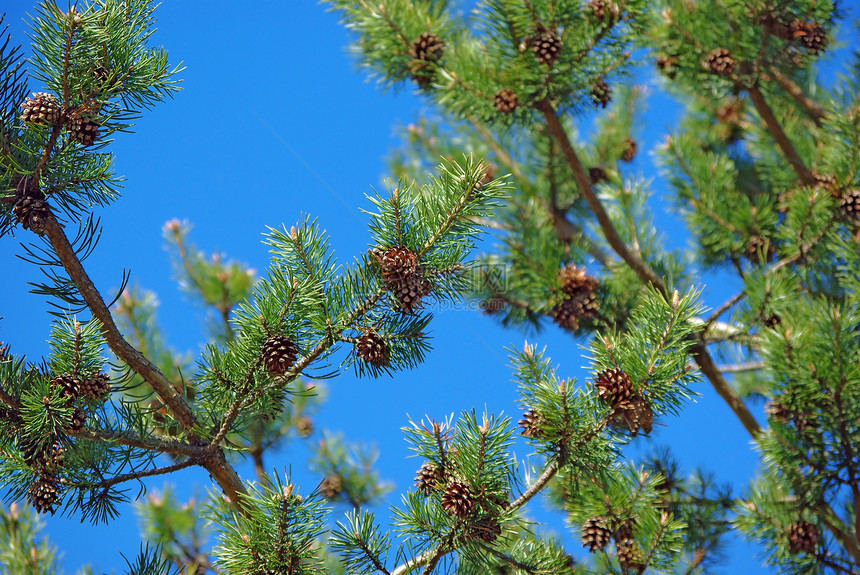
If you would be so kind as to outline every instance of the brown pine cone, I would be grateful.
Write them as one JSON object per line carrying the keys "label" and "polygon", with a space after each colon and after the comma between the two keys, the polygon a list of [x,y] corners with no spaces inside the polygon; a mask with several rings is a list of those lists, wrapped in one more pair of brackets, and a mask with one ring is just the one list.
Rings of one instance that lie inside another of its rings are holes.
{"label": "brown pine cone", "polygon": [[20,119],[24,122],[30,124],[46,125],[53,124],[61,120],[62,112],[62,107],[60,101],[53,94],[42,92],[35,93],[30,97],[26,98],[25,102],[21,104],[22,112]]}
{"label": "brown pine cone", "polygon": [[538,35],[533,39],[531,44],[532,50],[535,54],[539,62],[550,67],[557,61],[561,53],[562,45],[561,39],[556,33],[545,31]]}
{"label": "brown pine cone", "polygon": [[790,525],[788,535],[789,549],[792,554],[803,553],[811,554],[815,552],[818,543],[819,531],[817,526],[806,521],[800,521]]}
{"label": "brown pine cone", "polygon": [[368,330],[359,338],[356,344],[356,352],[357,356],[367,363],[374,366],[379,367],[387,365],[389,360],[389,352],[388,345],[384,338],[372,330]]}
{"label": "brown pine cone", "polygon": [[605,108],[611,100],[611,88],[605,80],[599,79],[592,85],[590,94],[593,102],[595,105],[600,107]]}
{"label": "brown pine cone", "polygon": [[25,195],[16,202],[13,208],[13,213],[16,217],[16,221],[21,224],[24,229],[28,229],[40,236],[46,234],[47,221],[51,213],[49,205],[41,198],[28,195]]}
{"label": "brown pine cone", "polygon": [[703,66],[711,70],[715,74],[727,76],[733,73],[737,63],[728,50],[724,48],[718,48],[710,51],[703,62]]}
{"label": "brown pine cone", "polygon": [[494,103],[495,107],[500,113],[507,114],[512,113],[519,105],[517,93],[510,89],[502,89],[494,95]]}
{"label": "brown pine cone", "polygon": [[426,495],[430,495],[444,480],[444,474],[440,468],[429,462],[424,462],[416,473],[414,481],[414,485],[420,491]]}
{"label": "brown pine cone", "polygon": [[475,506],[475,500],[468,485],[462,482],[454,481],[448,485],[442,496],[442,506],[444,510],[450,514],[462,519],[471,514]]}
{"label": "brown pine cone", "polygon": [[38,479],[28,487],[27,496],[28,501],[38,513],[44,514],[49,511],[52,515],[55,511],[54,507],[60,498],[60,486],[56,479],[52,477],[47,476]]}
{"label": "brown pine cone", "polygon": [[624,148],[620,159],[625,162],[631,162],[634,158],[637,152],[637,145],[634,139],[628,137],[623,141]]}
{"label": "brown pine cone", "polygon": [[612,536],[612,531],[606,525],[603,518],[597,517],[586,520],[582,527],[582,545],[589,548],[589,551],[593,553],[599,550],[603,550],[609,542]]}
{"label": "brown pine cone", "polygon": [[535,409],[531,409],[523,414],[523,418],[519,421],[519,425],[522,429],[522,435],[525,437],[540,438],[543,434],[542,427],[547,424],[545,417]]}
{"label": "brown pine cone", "polygon": [[284,374],[290,369],[297,359],[298,350],[294,342],[288,338],[280,335],[270,336],[263,344],[260,353],[264,366],[268,372],[276,374]]}

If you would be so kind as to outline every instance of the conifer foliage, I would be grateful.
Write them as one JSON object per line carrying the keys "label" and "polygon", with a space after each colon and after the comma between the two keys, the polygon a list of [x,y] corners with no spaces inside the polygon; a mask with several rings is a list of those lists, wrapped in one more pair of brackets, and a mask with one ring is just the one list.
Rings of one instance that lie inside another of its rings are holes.
{"label": "conifer foliage", "polygon": [[[141,505],[146,535],[160,546],[144,546],[127,573],[158,575],[174,570],[249,575],[331,573],[705,573],[719,562],[725,537],[730,530],[759,544],[767,563],[787,573],[857,573],[860,568],[860,280],[860,165],[860,86],[856,77],[822,83],[815,74],[818,57],[832,49],[840,15],[831,1],[484,0],[467,16],[440,0],[326,0],[354,33],[361,63],[386,85],[410,85],[442,118],[413,125],[391,168],[398,180],[368,199],[369,246],[349,264],[337,262],[322,223],[307,215],[267,232],[271,268],[257,280],[242,265],[206,257],[188,243],[188,226],[172,220],[164,228],[185,286],[216,312],[211,342],[194,362],[169,350],[152,321],[155,299],[120,278],[117,299],[107,304],[83,265],[102,230],[91,212],[118,199],[110,139],[131,129],[130,120],[175,93],[179,69],[168,67],[166,50],[151,46],[154,6],[147,0],[95,0],[63,10],[50,0],[36,7],[29,61],[7,40],[0,46],[0,237],[24,239],[22,258],[46,270],[46,279],[32,290],[55,306],[50,356],[33,361],[0,345],[0,488],[10,507],[0,512],[0,533],[20,545],[0,548],[0,567],[11,571],[36,562],[44,573],[57,572],[53,548],[35,541],[36,522],[19,507],[26,501],[38,515],[61,513],[94,523],[111,521],[129,495],[126,484],[196,466],[208,471],[213,483],[205,504],[179,511],[167,494]],[[324,389],[303,379],[334,377],[347,368],[372,379],[419,367],[428,353],[433,305],[474,299],[504,326],[561,330],[589,347],[589,375],[579,382],[555,368],[546,350],[528,343],[508,349],[522,415],[519,421],[465,407],[456,417],[411,421],[402,431],[421,464],[386,525],[366,507],[390,488],[372,469],[375,454],[324,432],[310,465],[322,479],[311,489],[264,468],[265,451],[291,438],[315,434],[311,417]],[[685,474],[667,450],[642,461],[628,460],[623,446],[642,442],[690,404],[701,384],[711,385],[755,443],[762,470],[741,490],[722,489],[705,470]],[[635,60],[654,62],[664,88],[682,101],[686,114],[657,150],[665,182],[695,244],[687,253],[672,252],[656,229],[648,181],[637,175],[645,145],[634,129],[643,93],[628,81]],[[528,507],[543,493],[569,522],[572,548],[532,528]],[[734,273],[743,289],[726,301],[703,306],[700,271]],[[197,514],[207,518],[217,541],[212,549],[199,549]],[[239,477],[235,464],[246,458],[254,463],[256,478]],[[489,223],[498,245],[474,253]],[[592,131],[577,133],[575,120],[594,113]],[[352,506],[342,517],[331,510],[341,502]]]}

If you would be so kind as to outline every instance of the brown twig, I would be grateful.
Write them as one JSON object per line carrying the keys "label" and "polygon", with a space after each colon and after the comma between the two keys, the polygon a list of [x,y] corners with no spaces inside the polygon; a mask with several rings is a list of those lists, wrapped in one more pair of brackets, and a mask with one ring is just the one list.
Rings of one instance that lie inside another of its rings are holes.
{"label": "brown twig", "polygon": [[638,255],[631,251],[618,233],[604,208],[591,184],[588,176],[566,133],[562,124],[551,103],[545,99],[536,103],[536,108],[543,114],[553,138],[557,141],[581,192],[611,247],[631,268],[644,283],[653,285],[668,301],[670,296],[664,283],[648,265]]}
{"label": "brown twig", "polygon": [[[83,267],[61,226],[52,213],[46,219],[46,234],[58,258],[74,283],[93,315],[101,324],[101,331],[111,350],[134,371],[140,375],[153,389],[167,406],[188,435],[192,442],[201,440],[197,434],[197,421],[188,404],[167,378],[153,363],[124,339],[102,297]],[[240,495],[246,491],[237,473],[227,462],[224,453],[219,449],[206,455],[200,462],[222,489],[224,493],[235,506],[240,507]]]}
{"label": "brown twig", "polygon": [[804,92],[802,88],[795,83],[775,67],[768,67],[767,72],[776,82],[785,91],[801,106],[815,123],[819,128],[822,124],[822,120],[826,117],[826,112],[825,108],[813,100]]}
{"label": "brown twig", "polygon": [[193,457],[173,464],[161,467],[118,475],[94,485],[88,486],[94,489],[106,489],[117,484],[141,478],[167,474],[195,465],[197,462]]}
{"label": "brown twig", "polygon": [[816,185],[817,181],[798,154],[773,112],[762,93],[756,85],[747,88],[748,93],[757,111],[764,121],[767,128],[776,142],[783,155],[791,165],[803,184],[810,186]]}
{"label": "brown twig", "polygon": [[[546,100],[537,103],[538,110],[544,115],[552,135],[559,142],[564,156],[584,197],[609,243],[616,252],[631,268],[644,283],[653,285],[663,296],[668,303],[672,300],[664,283],[648,265],[624,243],[597,196],[579,159],[552,105]],[[731,408],[744,426],[753,436],[760,430],[760,426],[742,400],[731,387],[716,367],[699,332],[691,351],[702,371],[716,390]]]}

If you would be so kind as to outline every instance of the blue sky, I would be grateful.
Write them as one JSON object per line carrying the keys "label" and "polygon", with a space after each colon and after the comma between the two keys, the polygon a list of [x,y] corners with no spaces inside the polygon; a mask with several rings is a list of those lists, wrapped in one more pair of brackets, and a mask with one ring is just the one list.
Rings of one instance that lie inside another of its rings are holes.
{"label": "blue sky", "polygon": [[[395,127],[414,120],[424,103],[406,88],[384,94],[365,77],[347,51],[349,37],[336,16],[312,1],[257,2],[240,10],[235,2],[167,2],[155,12],[159,22],[154,41],[168,48],[172,64],[184,62],[182,91],[138,121],[135,134],[119,134],[113,144],[117,172],[127,177],[121,200],[99,212],[104,228],[100,245],[87,262],[88,272],[104,294],[119,286],[123,269],[131,269],[132,281],[159,294],[159,319],[172,347],[197,354],[203,343],[203,311],[191,304],[174,282],[161,233],[162,224],[175,217],[194,223],[193,241],[204,250],[222,252],[263,272],[267,267],[267,250],[260,240],[267,226],[292,225],[306,212],[319,219],[344,263],[368,245],[367,218],[358,209],[371,206],[363,195],[383,185],[386,152],[398,145]],[[441,418],[468,408],[508,414],[516,423],[520,416],[504,347],[523,345],[525,333],[502,329],[474,310],[444,310],[432,322],[433,351],[423,366],[390,379],[358,380],[350,372],[329,382],[329,400],[316,420],[317,427],[342,432],[351,440],[376,443],[381,453],[378,465],[382,477],[397,484],[398,489],[378,511],[383,515],[411,485],[419,461],[411,457],[400,430],[408,416]],[[701,466],[714,472],[720,481],[740,484],[754,472],[756,461],[747,433],[706,383],[697,389],[703,396],[678,418],[664,420],[655,430],[653,442],[671,445],[687,468]],[[33,360],[48,353],[49,317],[43,299],[27,292],[27,282],[40,280],[40,271],[16,258],[29,234],[20,230],[16,238],[1,239],[0,266],[5,272],[0,288],[0,337]],[[124,565],[118,553],[135,554],[138,544],[136,519],[129,507],[119,521],[95,528],[57,517],[47,518],[47,532],[65,554],[67,573],[88,562],[107,573]],[[586,362],[580,343],[552,328],[527,338],[546,348],[563,376],[584,379]],[[650,103],[639,148],[649,150],[664,137],[676,112],[668,100],[656,96]],[[320,480],[304,470],[308,450],[297,442],[266,463],[279,469],[291,466],[295,480],[307,492]],[[731,561],[718,572],[764,573],[752,547],[739,543],[731,549]],[[33,11],[30,2],[8,0],[3,4],[14,40],[26,44],[25,14]],[[572,550],[579,554],[578,536],[536,501],[529,512],[563,537]],[[739,289],[729,278],[707,277],[706,301],[712,308]],[[205,472],[184,471],[169,479],[185,497],[208,483]],[[630,171],[657,178],[652,155],[640,152]],[[683,244],[685,237],[672,219],[661,219],[663,231]],[[524,444],[517,444],[517,457],[528,455]],[[240,469],[244,478],[254,477],[250,467]],[[336,507],[334,519],[345,510]]]}

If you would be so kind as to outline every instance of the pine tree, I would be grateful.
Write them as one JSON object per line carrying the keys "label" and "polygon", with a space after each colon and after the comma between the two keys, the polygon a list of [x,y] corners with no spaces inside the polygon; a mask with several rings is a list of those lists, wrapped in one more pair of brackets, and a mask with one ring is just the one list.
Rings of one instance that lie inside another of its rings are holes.
{"label": "pine tree", "polygon": [[[168,66],[166,50],[150,47],[154,6],[146,0],[98,0],[63,10],[50,1],[37,6],[29,61],[7,40],[0,50],[0,233],[24,239],[23,257],[46,270],[46,280],[33,289],[55,306],[48,357],[31,360],[15,353],[15,340],[0,349],[0,485],[7,500],[97,523],[114,518],[131,482],[199,466],[211,476],[212,490],[204,502],[180,506],[168,491],[140,503],[146,543],[126,571],[138,575],[210,571],[243,575],[294,573],[705,573],[719,563],[727,534],[737,532],[763,548],[767,563],[786,573],[860,573],[860,275],[860,176],[860,50],[847,57],[854,74],[828,82],[817,77],[818,59],[832,49],[841,15],[833,2],[484,0],[469,17],[440,0],[326,1],[354,33],[360,63],[385,85],[413,88],[440,118],[414,125],[391,163],[396,182],[368,199],[370,246],[347,265],[336,260],[322,222],[306,216],[266,234],[272,266],[259,279],[240,263],[205,254],[189,243],[189,226],[172,220],[164,228],[182,284],[212,312],[211,341],[199,358],[182,357],[168,346],[154,320],[154,295],[124,281],[109,305],[82,265],[101,232],[92,210],[118,200],[110,139],[130,130],[130,120],[174,94],[180,69]],[[434,306],[468,299],[515,331],[559,328],[588,348],[589,376],[579,383],[556,367],[546,351],[529,343],[507,350],[520,397],[521,420],[465,408],[456,418],[411,420],[402,432],[420,461],[413,486],[402,494],[388,527],[366,507],[392,488],[373,470],[374,450],[325,433],[310,464],[322,479],[316,488],[301,488],[286,474],[267,472],[264,457],[275,445],[310,435],[323,390],[309,377],[351,371],[370,380],[418,368],[428,353]],[[760,472],[742,489],[718,485],[709,470],[683,470],[668,449],[637,461],[622,448],[647,441],[655,425],[670,425],[704,384],[711,385],[748,432],[761,459]],[[635,130],[644,95],[630,80],[636,60],[653,61],[662,84],[685,108],[680,123],[656,150],[669,193],[693,240],[687,253],[672,252],[656,229],[650,183],[636,176],[644,141]],[[56,556],[31,514],[14,502],[0,517],[10,548],[0,548],[0,566],[12,572],[57,572]],[[531,529],[527,511],[541,493],[567,518],[577,549]],[[735,274],[743,289],[726,301],[703,303],[701,283],[716,272]],[[199,546],[204,515],[217,539],[212,549]],[[325,522],[339,503],[351,508],[328,533]],[[235,465],[246,458],[254,463],[256,478],[239,477]],[[532,450],[522,469],[514,453],[515,443]],[[590,134],[577,136],[578,121],[593,116]],[[489,226],[498,244],[482,241]]]}

